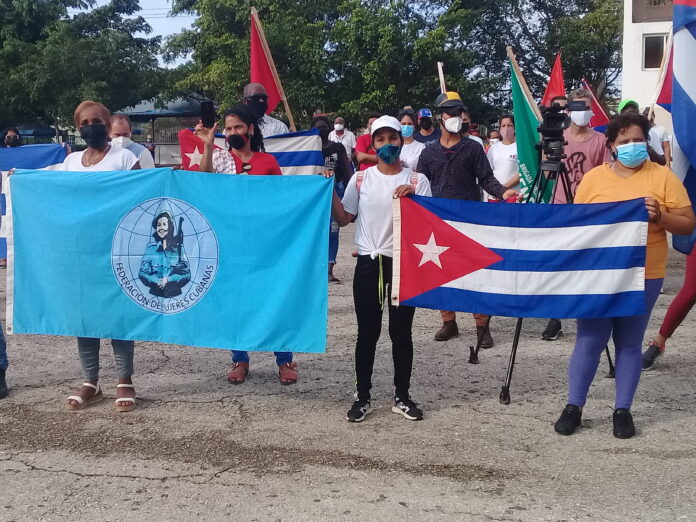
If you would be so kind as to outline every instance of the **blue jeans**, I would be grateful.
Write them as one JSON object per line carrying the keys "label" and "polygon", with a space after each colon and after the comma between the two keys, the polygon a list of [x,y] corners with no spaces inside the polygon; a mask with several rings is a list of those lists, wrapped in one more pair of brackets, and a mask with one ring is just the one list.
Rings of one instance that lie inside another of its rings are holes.
{"label": "blue jeans", "polygon": [[[330,222],[329,245],[329,264],[335,264],[339,246],[339,227],[337,222],[331,216]],[[335,189],[338,196],[342,199],[345,192],[345,187],[342,181],[335,184]]]}
{"label": "blue jeans", "polygon": [[6,348],[6,342],[3,329],[0,324],[0,370],[6,370],[8,367],[8,362]]}
{"label": "blue jeans", "polygon": [[578,319],[576,344],[568,365],[569,404],[580,407],[584,406],[590,386],[595,376],[601,356],[611,335],[615,345],[615,376],[616,396],[615,407],[630,409],[639,381],[642,369],[642,346],[644,334],[653,308],[663,283],[663,279],[648,279],[645,283],[646,312],[640,316],[588,319]]}
{"label": "blue jeans", "polygon": [[[274,352],[276,357],[276,361],[277,365],[281,366],[288,363],[291,363],[293,359],[293,352]],[[243,362],[244,363],[249,363],[250,360],[248,351],[233,350],[231,355],[232,357],[232,361],[235,363]]]}

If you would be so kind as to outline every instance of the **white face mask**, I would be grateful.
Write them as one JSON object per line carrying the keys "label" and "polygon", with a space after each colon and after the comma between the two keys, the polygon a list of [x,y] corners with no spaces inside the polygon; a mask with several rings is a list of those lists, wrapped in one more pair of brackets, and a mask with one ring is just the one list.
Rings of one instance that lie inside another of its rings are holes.
{"label": "white face mask", "polygon": [[337,124],[334,124],[334,128],[336,131],[340,131],[344,130],[344,125],[339,123],[335,123]]}
{"label": "white face mask", "polygon": [[457,116],[458,117],[451,117],[444,121],[444,126],[447,131],[452,134],[458,134],[462,128],[463,122],[461,118]]}
{"label": "white face mask", "polygon": [[129,147],[133,142],[130,138],[121,136],[122,137],[117,137],[112,139],[111,142],[112,146],[115,146],[125,148]]}
{"label": "white face mask", "polygon": [[500,140],[496,138],[493,138],[489,140],[489,144],[492,145],[493,145],[499,142]]}
{"label": "white face mask", "polygon": [[581,127],[585,127],[588,126],[593,116],[593,113],[590,109],[585,111],[571,111],[570,116],[572,122]]}

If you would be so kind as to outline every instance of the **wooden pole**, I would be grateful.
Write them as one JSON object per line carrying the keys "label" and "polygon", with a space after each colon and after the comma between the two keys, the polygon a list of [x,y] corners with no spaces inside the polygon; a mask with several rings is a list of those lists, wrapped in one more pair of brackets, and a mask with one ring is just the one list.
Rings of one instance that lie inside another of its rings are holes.
{"label": "wooden pole", "polygon": [[443,68],[445,63],[441,62],[437,62],[438,71],[439,79],[440,83],[441,93],[445,93],[446,91],[446,87]]}
{"label": "wooden pole", "polygon": [[511,46],[507,46],[506,49],[508,58],[510,59],[512,66],[516,73],[520,81],[521,86],[533,110],[536,117],[540,120],[542,119],[541,113],[527,84],[522,74]]}
{"label": "wooden pole", "polygon": [[649,119],[653,118],[655,106],[664,82],[666,78],[666,68],[669,61],[672,50],[673,38],[673,32],[671,28],[668,38],[666,49],[661,62],[658,77],[658,82],[650,107],[648,118]]}
{"label": "wooden pole", "polygon": [[251,9],[252,23],[255,23],[261,41],[265,56],[270,65],[274,80],[279,90],[281,97],[290,125],[290,129],[292,132],[296,132],[296,128],[293,116],[289,105],[281,82],[272,56],[260,21],[258,15],[258,10],[253,6]]}

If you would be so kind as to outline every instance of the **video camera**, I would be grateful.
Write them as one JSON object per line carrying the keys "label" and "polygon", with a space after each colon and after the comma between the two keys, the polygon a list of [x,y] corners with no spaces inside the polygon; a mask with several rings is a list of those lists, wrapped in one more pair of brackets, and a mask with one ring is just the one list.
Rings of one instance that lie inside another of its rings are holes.
{"label": "video camera", "polygon": [[[570,101],[566,107],[562,107],[559,103],[554,103],[551,107],[541,106],[540,111],[542,115],[542,121],[537,130],[542,136],[542,141],[537,144],[537,148],[543,153],[543,159],[541,163],[541,170],[546,172],[555,173],[561,172],[563,168],[562,160],[566,158],[564,151],[564,146],[568,144],[564,139],[564,132],[570,125],[571,121],[566,111],[584,111],[589,109],[584,101]],[[555,175],[551,173],[550,178],[554,179]]]}

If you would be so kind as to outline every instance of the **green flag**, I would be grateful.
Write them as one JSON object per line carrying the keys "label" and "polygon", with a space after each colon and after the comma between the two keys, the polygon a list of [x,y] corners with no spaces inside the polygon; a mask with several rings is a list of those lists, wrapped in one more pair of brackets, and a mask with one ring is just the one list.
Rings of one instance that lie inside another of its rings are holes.
{"label": "green flag", "polygon": [[[535,110],[536,106],[534,102],[527,94],[523,87],[524,81],[515,62],[510,57],[513,111],[515,120],[515,127],[521,191],[523,195],[527,196],[533,184],[539,168],[539,153],[536,146],[540,139],[538,131],[539,119]],[[536,194],[532,194],[530,201],[536,201],[549,202],[553,193],[553,182],[549,182],[544,195],[540,201]]]}

